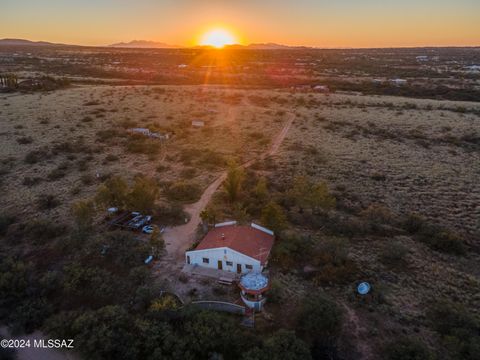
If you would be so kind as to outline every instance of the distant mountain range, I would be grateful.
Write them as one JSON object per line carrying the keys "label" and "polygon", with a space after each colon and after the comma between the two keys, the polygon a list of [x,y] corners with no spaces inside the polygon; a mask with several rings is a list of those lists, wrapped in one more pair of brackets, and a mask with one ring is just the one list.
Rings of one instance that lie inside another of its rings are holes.
{"label": "distant mountain range", "polygon": [[[138,48],[145,49],[150,48],[154,49],[169,48],[186,48],[181,46],[152,41],[142,40],[135,40],[128,42],[121,42],[109,45],[106,47],[119,48]],[[241,49],[264,50],[293,49],[307,49],[310,47],[300,46],[290,46],[273,43],[251,43],[253,44],[246,45],[234,44],[225,46],[226,49]],[[43,41],[33,41],[22,39],[0,39],[0,46],[74,46],[79,46],[77,45],[54,43]],[[195,46],[194,48],[204,49],[214,48],[210,46]]]}
{"label": "distant mountain range", "polygon": [[68,46],[65,44],[54,43],[43,41],[33,41],[22,39],[11,39],[7,38],[5,39],[0,39],[0,45],[11,46],[9,45],[20,46],[18,45],[25,46]]}
{"label": "distant mountain range", "polygon": [[172,45],[160,42],[141,40],[134,40],[127,43],[123,42],[108,45],[108,47],[123,48],[181,48],[181,46]]}

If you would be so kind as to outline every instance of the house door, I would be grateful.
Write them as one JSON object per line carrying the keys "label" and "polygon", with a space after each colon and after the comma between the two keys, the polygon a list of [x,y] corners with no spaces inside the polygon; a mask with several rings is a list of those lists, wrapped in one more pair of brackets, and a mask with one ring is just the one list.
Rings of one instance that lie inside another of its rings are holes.
{"label": "house door", "polygon": [[241,273],[242,271],[242,265],[241,264],[237,264],[237,273]]}
{"label": "house door", "polygon": [[221,270],[223,269],[223,262],[220,260],[218,260],[218,269]]}
{"label": "house door", "polygon": [[187,256],[187,264],[190,264],[190,256]]}

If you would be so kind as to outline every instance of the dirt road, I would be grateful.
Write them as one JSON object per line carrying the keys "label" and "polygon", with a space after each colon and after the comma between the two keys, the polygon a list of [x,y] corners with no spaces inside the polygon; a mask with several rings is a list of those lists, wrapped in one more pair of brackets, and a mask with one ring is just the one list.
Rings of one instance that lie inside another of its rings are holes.
{"label": "dirt road", "polygon": [[366,338],[368,331],[362,324],[355,311],[350,307],[347,304],[343,303],[347,320],[345,322],[351,329],[350,331],[355,341],[358,353],[354,356],[357,356],[359,360],[368,360],[372,358],[372,350],[368,341]]}
{"label": "dirt road", "polygon": [[[189,215],[190,220],[186,224],[166,229],[164,235],[167,253],[167,258],[183,262],[184,257],[184,253],[194,240],[197,228],[201,221],[200,214],[205,208],[210,201],[213,195],[223,182],[227,175],[227,171],[223,171],[206,189],[199,200],[195,203],[187,205],[185,210]],[[291,126],[296,116],[292,113],[288,113],[288,118],[284,126],[277,136],[275,137],[269,150],[261,154],[261,155],[246,162],[241,165],[245,168],[250,166],[256,161],[273,155],[277,153]]]}

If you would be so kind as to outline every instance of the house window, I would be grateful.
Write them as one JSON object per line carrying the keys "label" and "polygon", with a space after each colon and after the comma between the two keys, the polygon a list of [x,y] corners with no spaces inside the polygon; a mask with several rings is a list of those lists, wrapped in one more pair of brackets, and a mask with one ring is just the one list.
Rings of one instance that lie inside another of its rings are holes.
{"label": "house window", "polygon": [[203,263],[208,264],[209,262],[209,258],[204,258],[202,259]]}
{"label": "house window", "polygon": [[246,264],[245,266],[247,270],[252,270],[253,268],[253,266],[251,265]]}
{"label": "house window", "polygon": [[229,266],[233,266],[233,262],[229,261],[226,261],[226,265]]}

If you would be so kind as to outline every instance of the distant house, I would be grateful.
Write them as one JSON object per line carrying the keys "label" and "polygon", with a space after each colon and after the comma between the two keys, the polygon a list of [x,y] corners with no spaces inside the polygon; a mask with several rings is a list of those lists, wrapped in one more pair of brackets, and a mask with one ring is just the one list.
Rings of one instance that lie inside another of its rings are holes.
{"label": "distant house", "polygon": [[187,251],[185,255],[186,264],[238,273],[261,272],[267,264],[268,260],[274,241],[274,232],[253,223],[249,226],[238,226],[235,221],[230,223],[219,224],[206,235],[194,250]]}
{"label": "distant house", "polygon": [[313,87],[313,89],[315,92],[328,93],[329,91],[329,90],[328,86],[324,85],[317,85]]}
{"label": "distant house", "polygon": [[425,62],[429,60],[429,57],[424,55],[420,56],[416,56],[416,61],[419,62]]}
{"label": "distant house", "polygon": [[389,81],[394,84],[398,86],[407,84],[407,80],[398,78],[396,79],[390,79]]}
{"label": "distant house", "polygon": [[154,138],[162,140],[167,140],[169,139],[169,135],[168,133],[164,134],[156,133],[157,132],[152,132],[147,128],[131,128],[128,130],[130,133],[142,135],[147,137]]}
{"label": "distant house", "polygon": [[203,127],[205,126],[205,122],[201,120],[192,120],[192,123],[191,123],[193,127]]}
{"label": "distant house", "polygon": [[474,73],[480,72],[480,65],[472,65],[468,66],[465,66],[464,69],[468,72],[476,72]]}

